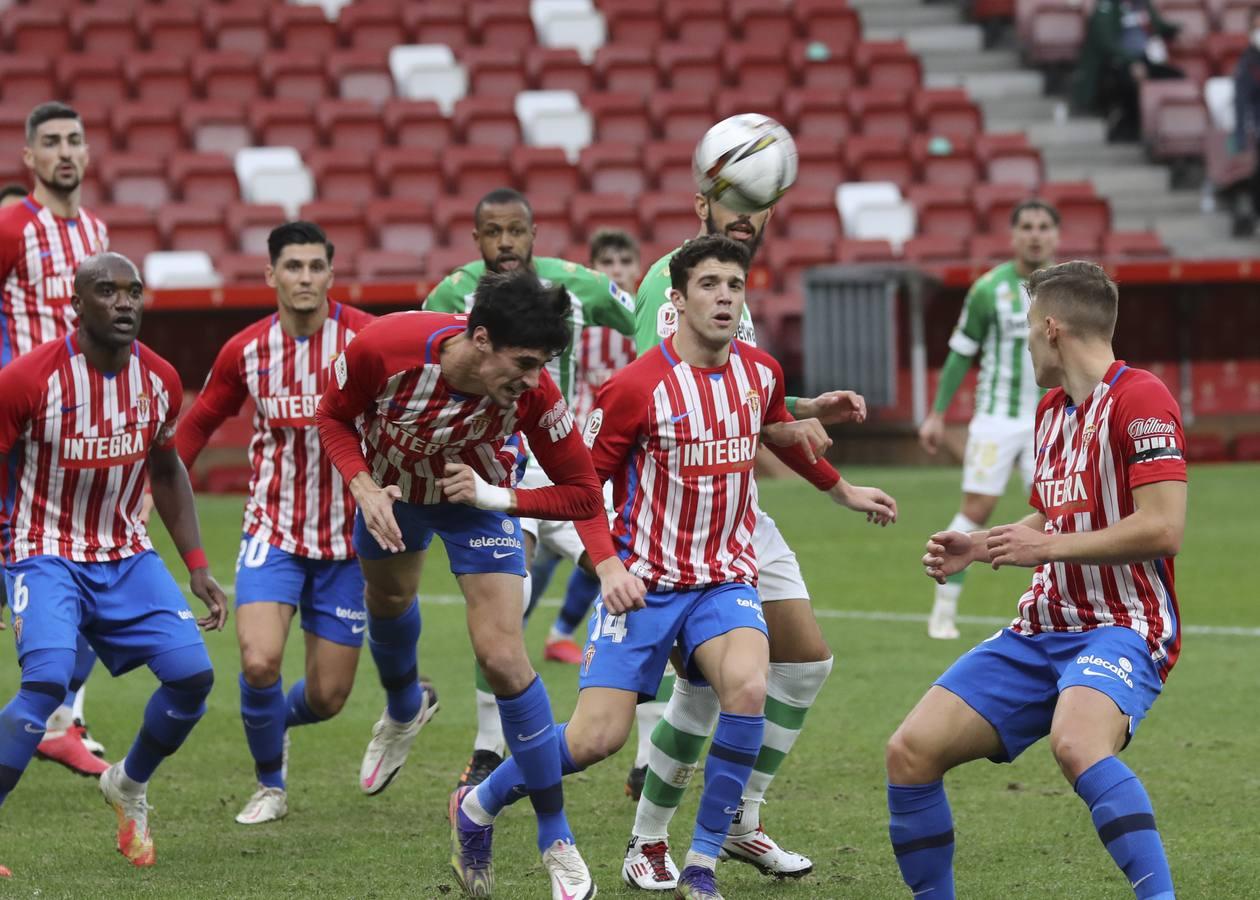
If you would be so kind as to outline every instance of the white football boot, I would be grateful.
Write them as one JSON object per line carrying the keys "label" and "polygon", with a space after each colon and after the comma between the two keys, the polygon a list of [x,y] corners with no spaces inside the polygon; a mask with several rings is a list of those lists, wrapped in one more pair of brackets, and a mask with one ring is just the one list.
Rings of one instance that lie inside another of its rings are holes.
{"label": "white football boot", "polygon": [[653,891],[670,891],[676,888],[680,872],[671,857],[667,840],[648,840],[633,834],[627,846],[622,868],[622,877],[626,884],[632,887]]}

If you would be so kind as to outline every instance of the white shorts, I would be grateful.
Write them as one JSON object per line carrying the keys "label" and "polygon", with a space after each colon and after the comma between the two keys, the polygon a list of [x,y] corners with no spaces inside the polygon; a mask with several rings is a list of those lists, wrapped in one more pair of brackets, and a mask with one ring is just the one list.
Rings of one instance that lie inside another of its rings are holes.
{"label": "white shorts", "polygon": [[786,543],[773,519],[758,507],[753,536],[754,547],[758,570],[758,593],[762,603],[793,599],[809,599],[809,594],[804,582],[796,556]]}
{"label": "white shorts", "polygon": [[[546,548],[556,555],[576,565],[585,551],[584,547],[574,522],[565,520],[550,520],[520,517],[519,521],[522,531],[532,536],[538,545]],[[549,486],[553,483],[533,457],[531,457],[517,486],[526,489],[532,489]]]}
{"label": "white shorts", "polygon": [[977,415],[971,421],[965,450],[962,488],[963,492],[991,496],[1000,496],[1004,494],[1014,466],[1017,462],[1026,492],[1031,490],[1035,460],[1035,445],[1034,423],[1030,420],[1020,420],[988,415]]}

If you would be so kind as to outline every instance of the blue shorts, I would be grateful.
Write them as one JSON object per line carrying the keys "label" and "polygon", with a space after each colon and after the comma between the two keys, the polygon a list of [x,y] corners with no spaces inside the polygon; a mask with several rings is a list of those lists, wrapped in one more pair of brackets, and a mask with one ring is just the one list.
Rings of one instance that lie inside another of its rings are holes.
{"label": "blue shorts", "polygon": [[706,683],[691,660],[695,650],[705,642],[741,627],[753,628],[768,634],[756,588],[740,583],[728,583],[712,587],[683,591],[647,592],[645,608],[619,615],[606,613],[602,601],[597,601],[591,616],[588,639],[580,671],[579,688],[604,687],[637,692],[642,703],[655,697],[672,649],[677,642],[682,652],[688,681],[700,684]]}
{"label": "blue shorts", "polygon": [[364,598],[364,580],[357,560],[318,560],[297,556],[256,537],[244,534],[236,567],[236,606],[257,602],[277,602],[299,607],[303,630],[335,643],[355,647],[362,647],[367,619]]}
{"label": "blue shorts", "polygon": [[935,682],[959,697],[996,728],[1006,755],[992,758],[994,762],[1009,762],[1049,732],[1059,695],[1068,687],[1087,686],[1106,694],[1129,719],[1128,741],[1163,688],[1144,639],[1130,628],[1110,626],[1082,632],[1045,632],[1035,635],[1022,635],[1005,628],[961,657]]}
{"label": "blue shorts", "polygon": [[76,562],[53,556],[35,556],[6,566],[4,572],[19,660],[32,650],[59,649],[75,651],[79,632],[87,638],[108,670],[116,676],[140,666],[161,653],[193,646],[203,646],[203,639],[183,593],[155,551],[145,551],[122,560],[105,562]]}
{"label": "blue shorts", "polygon": [[[449,559],[451,572],[456,575],[502,573],[524,577],[526,572],[524,543],[517,518],[501,512],[482,510],[462,504],[449,503],[421,505],[398,501],[393,505],[393,513],[403,536],[404,553],[427,549],[435,534],[443,540]],[[353,540],[355,549],[361,559],[378,560],[396,555],[382,549],[368,531],[361,512],[356,512]]]}

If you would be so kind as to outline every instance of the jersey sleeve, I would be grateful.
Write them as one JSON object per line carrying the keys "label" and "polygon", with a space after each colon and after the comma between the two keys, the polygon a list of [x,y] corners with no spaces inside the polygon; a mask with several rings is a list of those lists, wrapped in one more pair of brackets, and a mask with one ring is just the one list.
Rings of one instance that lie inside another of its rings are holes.
{"label": "jersey sleeve", "polygon": [[[17,214],[19,204],[0,210],[0,285],[4,282],[17,263],[21,244],[20,230],[15,227],[14,218]],[[3,290],[0,290],[0,310],[9,306],[9,299]]]}
{"label": "jersey sleeve", "polygon": [[655,267],[642,282],[637,293],[635,305],[635,325],[634,334],[637,355],[642,356],[676,331],[677,314],[668,296],[670,285],[667,265],[659,268]]}
{"label": "jersey sleeve", "polygon": [[544,373],[538,390],[534,392],[521,425],[530,449],[554,484],[542,488],[516,490],[516,511],[519,516],[548,519],[573,520],[583,519],[602,512],[602,493],[593,468],[589,452],[583,443],[572,414],[551,378]]}
{"label": "jersey sleeve", "polygon": [[1184,453],[1185,439],[1178,405],[1165,385],[1156,377],[1140,372],[1141,381],[1127,390],[1118,398],[1111,417],[1111,439],[1118,456],[1122,459],[1130,489],[1162,481],[1187,481],[1187,471]]}
{"label": "jersey sleeve", "polygon": [[240,370],[240,341],[232,340],[222,348],[215,361],[201,392],[180,423],[176,445],[181,459],[186,466],[191,466],[214,432],[226,419],[238,413],[248,394],[248,389]]}
{"label": "jersey sleeve", "polygon": [[636,335],[635,298],[621,288],[604,274],[580,266],[575,276],[565,283],[575,293],[582,304],[587,325],[607,326],[626,336]]}
{"label": "jersey sleeve", "polygon": [[[1053,415],[1053,408],[1060,402],[1063,393],[1061,388],[1056,388],[1047,392],[1040,400],[1034,418],[1035,425],[1034,432],[1034,467],[1037,465],[1045,439],[1045,430],[1050,426],[1050,419]],[[1033,484],[1030,490],[1029,503],[1032,508],[1044,516],[1045,510],[1037,485],[1034,468]]]}
{"label": "jersey sleeve", "polygon": [[963,356],[970,358],[975,357],[979,351],[993,318],[994,304],[993,290],[987,278],[982,278],[973,285],[966,295],[960,317],[949,341],[949,349]]}
{"label": "jersey sleeve", "polygon": [[[823,457],[811,462],[803,449],[795,444],[789,447],[768,446],[770,450],[796,473],[822,491],[827,491],[841,480],[840,473]],[[769,354],[758,354],[757,359],[772,370],[774,381],[762,424],[770,424],[795,421],[793,417],[787,410],[783,385],[784,378],[780,365]],[[742,352],[750,352],[752,348],[747,348]]]}
{"label": "jersey sleeve", "polygon": [[359,473],[369,471],[355,419],[373,407],[385,381],[385,363],[381,350],[374,345],[380,328],[390,329],[386,319],[379,319],[370,324],[349,343],[333,364],[333,375],[316,411],[316,423],[323,448],[347,485]]}
{"label": "jersey sleeve", "polygon": [[459,269],[444,278],[430,293],[425,299],[422,306],[422,310],[455,314],[466,312],[465,292],[461,287],[457,287],[457,282],[464,283],[466,278],[455,276],[463,274]]}
{"label": "jersey sleeve", "polygon": [[[38,402],[37,379],[33,378],[27,367],[9,365],[0,370],[0,457],[5,456],[18,442],[24,432]],[[0,477],[4,474],[4,467],[0,467]]]}
{"label": "jersey sleeve", "polygon": [[154,439],[153,448],[158,449],[166,449],[172,447],[175,443],[177,432],[177,421],[183,404],[183,385],[178,373],[170,363],[147,347],[143,347],[142,351],[148,364],[157,374],[169,400],[164,419],[158,426]]}

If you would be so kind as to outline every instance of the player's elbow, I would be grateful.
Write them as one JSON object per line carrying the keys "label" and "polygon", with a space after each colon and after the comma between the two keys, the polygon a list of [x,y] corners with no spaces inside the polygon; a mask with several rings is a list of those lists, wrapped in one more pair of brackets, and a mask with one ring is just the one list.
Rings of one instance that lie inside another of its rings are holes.
{"label": "player's elbow", "polygon": [[584,482],[581,486],[581,495],[578,500],[573,518],[577,520],[590,519],[602,516],[604,512],[603,496],[599,486],[592,481],[588,484]]}
{"label": "player's elbow", "polygon": [[1154,539],[1156,554],[1159,558],[1169,558],[1174,557],[1180,552],[1184,531],[1184,527],[1180,524],[1168,522],[1162,522],[1158,528]]}

